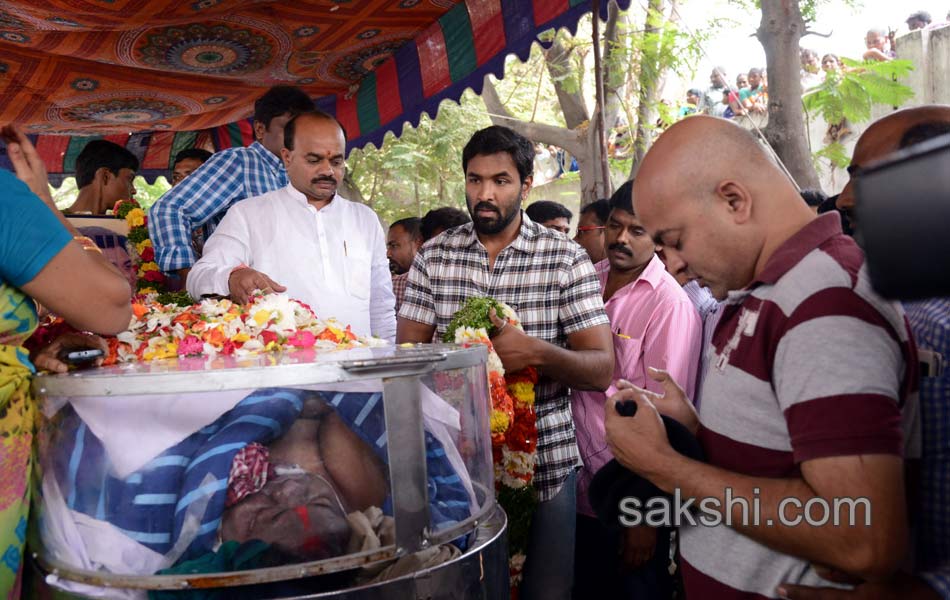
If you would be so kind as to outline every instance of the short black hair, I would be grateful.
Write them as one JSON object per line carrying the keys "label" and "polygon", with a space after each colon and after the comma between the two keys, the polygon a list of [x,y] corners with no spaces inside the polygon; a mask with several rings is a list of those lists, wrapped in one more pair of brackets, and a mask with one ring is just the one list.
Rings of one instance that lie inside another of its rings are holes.
{"label": "short black hair", "polygon": [[335,117],[324,111],[317,109],[313,109],[296,114],[289,120],[284,129],[284,146],[289,150],[293,150],[296,125],[297,120],[302,117],[312,117],[331,121],[337,124],[343,133],[346,140],[346,131]]}
{"label": "short black hair", "polygon": [[761,68],[757,67],[749,68],[748,75],[752,75],[754,73],[760,76],[762,76],[765,72],[765,70]]}
{"label": "short black hair", "polygon": [[943,135],[950,134],[950,122],[942,121],[930,121],[917,124],[909,128],[902,136],[899,142],[898,148],[902,149]]}
{"label": "short black hair", "polygon": [[687,91],[687,95],[691,95],[701,97],[703,96],[703,92],[697,88],[692,88]]}
{"label": "short black hair", "polygon": [[574,214],[563,205],[554,201],[546,200],[538,200],[529,205],[524,211],[530,219],[536,223],[544,223],[559,218],[565,218],[570,222]]}
{"label": "short black hair", "polygon": [[470,217],[465,211],[452,207],[443,207],[431,210],[424,215],[421,220],[420,229],[422,238],[425,242],[433,238],[436,232],[444,231],[467,223],[471,221]]}
{"label": "short black hair", "polygon": [[407,218],[401,219],[394,222],[390,225],[390,229],[398,226],[403,228],[409,235],[412,241],[416,241],[422,239],[421,230],[421,225],[422,219],[418,217],[409,217]]}
{"label": "short black hair", "polygon": [[203,163],[207,161],[213,155],[210,151],[200,148],[191,148],[180,151],[176,156],[172,165],[176,165],[183,160],[194,159],[200,160]]}
{"label": "short black hair", "polygon": [[803,200],[811,207],[819,207],[827,200],[828,196],[822,191],[818,189],[802,189],[799,193]]}
{"label": "short black hair", "polygon": [[633,197],[632,192],[633,180],[629,180],[618,188],[609,199],[609,206],[611,210],[620,209],[635,215],[633,204]]}
{"label": "short black hair", "polygon": [[913,13],[905,20],[905,23],[915,20],[923,22],[926,24],[930,24],[932,22],[932,18],[929,12],[920,10]]}
{"label": "short black hair", "polygon": [[273,86],[262,96],[255,101],[253,121],[262,123],[268,129],[273,119],[288,112],[292,117],[300,113],[311,111],[316,108],[314,101],[302,90],[297,86]]}
{"label": "short black hair", "polygon": [[605,225],[610,213],[610,209],[609,200],[601,198],[581,208],[580,215],[584,215],[590,212],[594,212],[596,219],[600,225]]}
{"label": "short black hair", "polygon": [[533,164],[535,155],[534,144],[508,127],[494,125],[475,132],[464,148],[462,158],[463,172],[467,174],[467,166],[470,160],[476,156],[483,155],[489,155],[504,152],[509,154],[515,164],[522,184],[528,177],[533,175]]}
{"label": "short black hair", "polygon": [[818,58],[818,54],[815,50],[807,48],[800,48],[800,58],[803,59],[806,57],[811,57]]}
{"label": "short black hair", "polygon": [[75,172],[78,189],[93,183],[97,169],[104,167],[117,176],[122,168],[127,168],[137,173],[139,167],[139,161],[137,157],[125,148],[115,143],[105,140],[99,139],[88,142],[77,157],[75,165]]}

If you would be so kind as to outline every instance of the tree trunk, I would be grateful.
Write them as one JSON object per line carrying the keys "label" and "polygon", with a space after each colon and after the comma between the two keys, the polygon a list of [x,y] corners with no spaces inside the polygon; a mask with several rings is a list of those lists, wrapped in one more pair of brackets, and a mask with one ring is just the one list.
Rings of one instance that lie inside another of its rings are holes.
{"label": "tree trunk", "polygon": [[820,188],[819,180],[808,145],[801,97],[802,93],[800,78],[800,55],[799,42],[805,28],[798,0],[763,0],[762,4],[762,17],[757,36],[766,53],[769,102],[769,121],[763,133],[800,188]]}
{"label": "tree trunk", "polygon": [[557,94],[559,105],[564,116],[567,127],[573,129],[579,126],[589,119],[589,113],[582,92],[582,88],[579,84],[577,91],[568,91],[563,84],[564,77],[569,77],[573,69],[571,58],[571,52],[556,38],[553,44],[545,53],[545,64]]}
{"label": "tree trunk", "polygon": [[353,201],[365,204],[367,203],[359,188],[351,176],[350,170],[345,170],[343,181],[340,183],[338,192],[341,196]]}
{"label": "tree trunk", "polygon": [[644,37],[650,36],[650,40],[644,44],[641,52],[640,63],[636,132],[633,143],[634,152],[629,179],[634,178],[644,157],[652,142],[657,116],[656,106],[659,100],[660,58],[659,34],[662,28],[664,15],[665,0],[648,0],[644,29]]}

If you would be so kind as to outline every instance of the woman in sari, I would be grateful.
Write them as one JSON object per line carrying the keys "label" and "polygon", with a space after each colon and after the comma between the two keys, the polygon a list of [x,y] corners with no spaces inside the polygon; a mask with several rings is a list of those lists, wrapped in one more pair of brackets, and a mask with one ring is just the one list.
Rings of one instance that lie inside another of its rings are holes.
{"label": "woman in sari", "polygon": [[22,344],[37,326],[37,301],[80,330],[108,334],[118,333],[128,327],[131,315],[129,282],[103,256],[92,240],[79,234],[57,209],[50,196],[45,169],[35,149],[25,136],[12,126],[5,126],[0,133],[7,143],[8,154],[18,176],[0,170],[0,599],[19,598],[30,493],[33,430],[36,407],[31,394],[31,379],[37,367],[63,373],[68,367],[58,358],[61,350],[88,347],[100,347],[101,341],[91,335],[72,334],[56,340],[31,360]]}

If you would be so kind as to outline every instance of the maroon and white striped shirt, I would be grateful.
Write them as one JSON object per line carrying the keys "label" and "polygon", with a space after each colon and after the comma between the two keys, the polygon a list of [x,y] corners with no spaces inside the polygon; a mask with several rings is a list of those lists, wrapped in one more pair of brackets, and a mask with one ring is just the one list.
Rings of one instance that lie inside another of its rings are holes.
{"label": "maroon and white striped shirt", "polygon": [[[702,392],[700,439],[710,464],[744,475],[767,478],[799,478],[801,462],[824,457],[885,453],[903,454],[902,406],[916,388],[916,350],[901,306],[883,300],[871,288],[862,250],[841,231],[839,217],[833,213],[819,217],[804,227],[775,252],[758,278],[747,288],[729,294],[707,353],[707,369]],[[826,586],[807,561],[773,550],[727,527],[681,527],[681,553],[687,597],[707,600],[775,598],[776,587],[784,582]]]}

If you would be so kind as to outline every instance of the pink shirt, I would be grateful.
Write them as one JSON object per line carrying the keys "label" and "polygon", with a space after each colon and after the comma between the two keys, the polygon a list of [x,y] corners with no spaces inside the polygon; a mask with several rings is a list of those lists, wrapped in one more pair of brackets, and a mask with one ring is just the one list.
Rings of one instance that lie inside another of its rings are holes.
{"label": "pink shirt", "polygon": [[[623,378],[638,386],[662,393],[661,387],[646,375],[646,367],[654,367],[669,371],[674,380],[684,388],[689,398],[693,395],[702,340],[702,324],[698,313],[689,298],[672,276],[668,274],[659,258],[655,255],[638,279],[620,289],[604,304],[613,334],[615,357],[614,380]],[[615,391],[612,386],[607,392],[572,391],[572,407],[578,446],[584,464],[577,477],[577,512],[595,517],[587,492],[594,474],[613,457],[606,444],[604,425],[604,407],[607,395]],[[610,262],[605,259],[594,266],[603,290],[606,285]]]}

